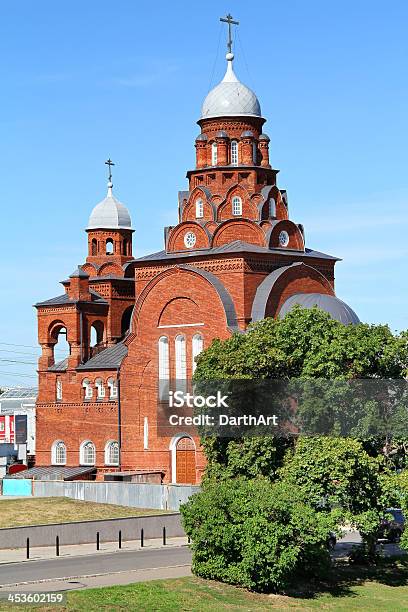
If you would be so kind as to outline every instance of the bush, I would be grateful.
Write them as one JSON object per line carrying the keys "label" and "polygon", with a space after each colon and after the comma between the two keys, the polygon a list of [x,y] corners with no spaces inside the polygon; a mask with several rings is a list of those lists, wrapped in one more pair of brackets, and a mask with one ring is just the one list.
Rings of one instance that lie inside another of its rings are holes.
{"label": "bush", "polygon": [[280,591],[291,585],[300,576],[319,576],[330,567],[330,558],[327,546],[327,538],[335,523],[334,517],[329,513],[316,512],[305,500],[298,488],[282,482],[272,483],[267,479],[260,478],[251,480],[237,478],[230,481],[207,481],[202,491],[191,498],[181,509],[185,531],[192,541],[193,560],[192,569],[196,575],[263,592]]}

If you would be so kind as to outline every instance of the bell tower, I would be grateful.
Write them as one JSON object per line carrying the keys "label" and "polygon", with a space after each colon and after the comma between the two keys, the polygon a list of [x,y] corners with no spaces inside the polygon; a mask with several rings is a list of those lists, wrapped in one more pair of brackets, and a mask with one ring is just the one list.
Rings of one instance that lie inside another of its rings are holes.
{"label": "bell tower", "polygon": [[86,261],[88,263],[99,265],[109,262],[122,265],[133,259],[132,252],[132,235],[134,230],[131,227],[131,219],[128,209],[113,196],[113,191],[112,174],[111,167],[115,164],[109,159],[104,163],[109,166],[108,188],[106,198],[96,205],[91,214],[89,220],[86,230],[88,235],[88,255]]}

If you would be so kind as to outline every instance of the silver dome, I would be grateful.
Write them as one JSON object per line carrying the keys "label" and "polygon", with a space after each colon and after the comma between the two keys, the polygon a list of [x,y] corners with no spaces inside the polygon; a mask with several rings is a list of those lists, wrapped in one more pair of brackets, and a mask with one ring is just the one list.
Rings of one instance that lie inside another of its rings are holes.
{"label": "silver dome", "polygon": [[202,106],[201,119],[228,116],[250,116],[261,117],[261,111],[260,104],[254,92],[239,81],[233,70],[232,61],[234,57],[232,53],[228,53],[226,57],[227,59],[227,70],[223,79],[217,86],[210,91],[206,97]]}
{"label": "silver dome", "polygon": [[95,206],[89,218],[87,229],[131,229],[131,220],[129,212],[127,208],[112,195],[112,183],[108,183],[108,192],[105,199]]}
{"label": "silver dome", "polygon": [[346,325],[349,324],[357,324],[361,322],[355,312],[344,302],[337,297],[329,295],[316,293],[303,293],[291,295],[283,304],[279,312],[279,318],[283,318],[295,305],[299,305],[304,308],[312,308],[316,306],[328,313],[332,318]]}

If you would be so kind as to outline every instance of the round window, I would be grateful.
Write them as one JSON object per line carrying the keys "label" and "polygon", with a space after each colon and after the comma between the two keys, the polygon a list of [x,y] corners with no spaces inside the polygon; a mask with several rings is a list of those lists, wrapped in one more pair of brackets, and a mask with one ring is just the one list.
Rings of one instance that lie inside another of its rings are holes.
{"label": "round window", "polygon": [[281,231],[279,235],[279,245],[283,247],[286,247],[289,243],[289,235],[287,231]]}
{"label": "round window", "polygon": [[186,233],[184,237],[184,243],[187,248],[193,248],[196,243],[196,235],[194,234],[195,233],[190,231]]}

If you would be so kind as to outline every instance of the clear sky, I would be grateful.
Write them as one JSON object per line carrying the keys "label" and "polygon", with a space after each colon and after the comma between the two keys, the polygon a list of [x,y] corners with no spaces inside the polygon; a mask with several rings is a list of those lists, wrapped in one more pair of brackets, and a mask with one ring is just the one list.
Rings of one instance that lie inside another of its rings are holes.
{"label": "clear sky", "polygon": [[404,0],[316,0],[201,2],[126,0],[38,0],[5,0],[1,6],[0,24],[1,242],[0,384],[35,385],[36,326],[34,303],[63,293],[59,280],[65,279],[86,256],[86,235],[83,230],[92,207],[106,195],[106,157],[114,159],[114,193],[131,210],[136,257],[163,248],[163,226],[177,223],[177,190],[186,188],[185,170],[194,167],[194,143],[201,104],[211,85],[218,83],[225,70],[225,33],[218,19],[229,11],[239,20],[235,67],[239,79],[256,91],[267,123],[272,165],[280,169],[279,186],[288,190],[291,219],[305,225],[307,246],[344,258],[337,265],[336,294],[350,304],[364,322],[387,322],[394,331],[408,328],[408,246],[407,99],[408,3]]}

